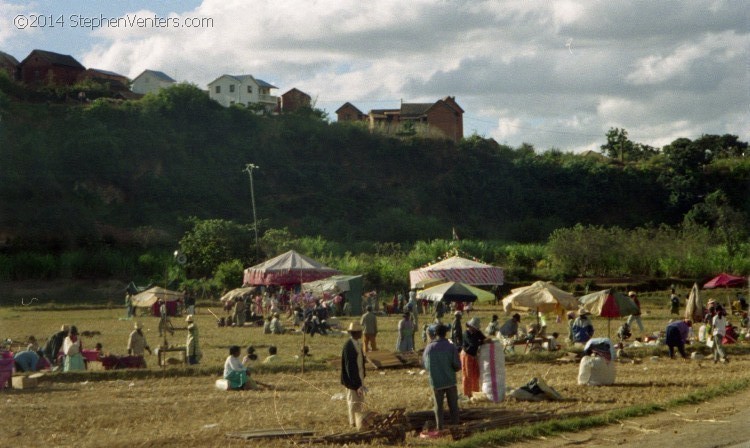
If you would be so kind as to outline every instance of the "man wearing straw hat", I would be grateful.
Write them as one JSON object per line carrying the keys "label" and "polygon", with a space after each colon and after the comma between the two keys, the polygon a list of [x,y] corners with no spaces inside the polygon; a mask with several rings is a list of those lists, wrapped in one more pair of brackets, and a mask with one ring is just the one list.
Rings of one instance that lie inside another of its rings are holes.
{"label": "man wearing straw hat", "polygon": [[362,337],[362,328],[360,324],[356,322],[351,322],[348,328],[350,339],[344,344],[342,352],[341,375],[341,384],[345,386],[347,390],[346,396],[347,400],[349,421],[350,425],[354,427],[357,423],[356,414],[363,412],[364,400],[365,394],[367,390],[364,384],[365,371],[364,364],[364,358],[360,341]]}

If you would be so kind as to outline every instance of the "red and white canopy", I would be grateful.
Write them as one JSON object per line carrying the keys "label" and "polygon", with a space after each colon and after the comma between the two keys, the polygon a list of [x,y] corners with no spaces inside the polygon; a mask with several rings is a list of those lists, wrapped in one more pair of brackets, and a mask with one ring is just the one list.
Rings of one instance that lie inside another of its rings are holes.
{"label": "red and white canopy", "polygon": [[502,285],[504,282],[504,274],[502,268],[497,267],[466,259],[458,256],[454,256],[434,264],[426,266],[410,271],[410,283],[412,288],[415,288],[417,283],[423,280],[433,278],[444,278],[450,281],[463,283],[471,285]]}
{"label": "red and white canopy", "polygon": [[339,273],[337,270],[326,266],[310,258],[300,254],[295,251],[292,250],[252,267],[245,269],[243,281],[244,285],[290,285],[304,283],[326,278]]}

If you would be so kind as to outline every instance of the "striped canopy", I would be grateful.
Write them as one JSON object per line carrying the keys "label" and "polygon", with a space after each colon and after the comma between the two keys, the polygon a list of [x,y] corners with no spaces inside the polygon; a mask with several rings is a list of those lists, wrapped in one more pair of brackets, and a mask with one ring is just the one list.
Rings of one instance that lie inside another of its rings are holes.
{"label": "striped canopy", "polygon": [[326,266],[310,258],[300,254],[295,251],[291,250],[287,252],[267,261],[244,270],[244,285],[288,285],[299,284],[329,277],[340,273],[336,270]]}
{"label": "striped canopy", "polygon": [[426,266],[410,271],[410,280],[411,288],[415,288],[420,281],[433,278],[443,278],[449,281],[458,282],[473,285],[502,285],[504,282],[504,274],[502,268],[497,267],[466,259],[458,256],[454,256],[435,264]]}

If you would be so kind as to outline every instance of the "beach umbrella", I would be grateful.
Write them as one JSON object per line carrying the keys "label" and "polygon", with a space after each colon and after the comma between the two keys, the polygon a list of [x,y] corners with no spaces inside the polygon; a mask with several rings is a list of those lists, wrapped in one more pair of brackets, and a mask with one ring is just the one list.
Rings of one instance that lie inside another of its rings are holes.
{"label": "beach umbrella", "polygon": [[704,316],[703,313],[704,312],[702,300],[700,296],[700,290],[697,283],[694,283],[688,297],[685,313],[685,318],[690,320],[694,322],[701,322]]}
{"label": "beach umbrella", "polygon": [[555,312],[561,312],[561,310],[574,310],[578,308],[578,303],[574,295],[556,287],[550,282],[546,282],[538,281],[529,286],[512,289],[511,294],[505,297],[502,301],[505,312],[518,311],[522,311],[526,312],[535,310],[542,313]]}
{"label": "beach umbrella", "polygon": [[588,311],[593,315],[608,318],[608,336],[611,336],[611,319],[630,315],[638,312],[638,307],[632,299],[621,292],[608,289],[581,296],[578,300],[582,308]]}
{"label": "beach umbrella", "polygon": [[230,291],[223,295],[220,299],[221,302],[226,302],[230,300],[234,300],[238,298],[242,298],[245,299],[251,297],[257,291],[257,287],[245,287],[243,288],[237,288]]}
{"label": "beach umbrella", "polygon": [[426,299],[432,301],[455,302],[459,301],[464,302],[473,302],[477,300],[478,296],[472,289],[476,289],[462,283],[454,282],[447,282],[426,289],[417,294],[420,299]]}

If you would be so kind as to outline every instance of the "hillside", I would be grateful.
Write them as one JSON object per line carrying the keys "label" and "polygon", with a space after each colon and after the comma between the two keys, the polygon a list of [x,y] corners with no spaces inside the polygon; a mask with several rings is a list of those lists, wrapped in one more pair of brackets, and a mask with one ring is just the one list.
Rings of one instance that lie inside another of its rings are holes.
{"label": "hillside", "polygon": [[[647,224],[676,224],[704,196],[721,186],[736,209],[750,212],[750,168],[746,160],[701,167],[689,187],[675,184],[674,164],[660,156],[648,162],[622,164],[552,151],[539,155],[525,147],[515,149],[475,136],[456,145],[449,141],[416,139],[399,140],[371,134],[361,126],[326,122],[316,110],[281,116],[259,116],[242,107],[222,108],[193,86],[179,85],[135,102],[96,101],[85,105],[56,102],[27,102],[10,88],[0,99],[0,233],[10,246],[61,249],[101,244],[150,246],[175,243],[184,232],[186,217],[221,218],[251,224],[250,183],[244,168],[248,162],[260,166],[253,174],[258,216],[264,229],[287,227],[298,235],[321,235],[333,241],[410,241],[449,237],[453,226],[463,238],[533,241],[545,240],[552,230],[579,223],[630,228]],[[674,200],[676,190],[690,193],[681,200]]]}

